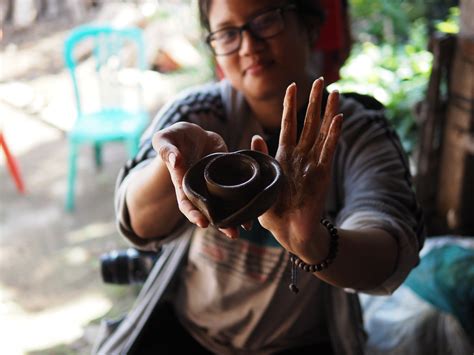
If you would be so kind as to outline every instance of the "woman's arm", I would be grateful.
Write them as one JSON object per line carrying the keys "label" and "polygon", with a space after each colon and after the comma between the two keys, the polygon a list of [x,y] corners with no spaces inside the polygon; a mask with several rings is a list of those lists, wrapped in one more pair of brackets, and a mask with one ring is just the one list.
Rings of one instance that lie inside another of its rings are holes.
{"label": "woman's arm", "polygon": [[187,122],[179,122],[154,134],[152,142],[157,155],[149,164],[130,175],[127,187],[125,200],[128,208],[131,227],[137,236],[146,239],[164,237],[174,229],[180,220],[185,216],[193,223],[201,227],[207,227],[209,222],[191,203],[186,197],[182,188],[182,180],[188,168],[195,162],[204,156],[211,153],[226,151],[227,147],[221,136],[214,132],[204,130],[198,125]]}
{"label": "woman's arm", "polygon": [[168,235],[175,227],[182,218],[182,216],[177,205],[176,196],[165,161],[160,156],[156,156],[148,165],[132,174],[129,179],[125,197],[129,212],[131,226],[134,232],[140,237],[146,239],[151,238],[155,238]]}
{"label": "woman's arm", "polygon": [[[277,203],[268,211],[259,218],[261,224],[272,233],[282,246],[308,264],[316,264],[327,258],[329,251],[330,237],[327,229],[318,222],[324,212],[326,193],[330,187],[332,162],[341,130],[342,116],[335,113],[338,109],[338,93],[330,93],[323,120],[320,119],[323,82],[318,80],[313,85],[303,131],[298,141],[296,135],[296,86],[290,86],[286,93],[279,147],[276,157],[282,166],[286,177],[286,185]],[[337,256],[327,269],[314,274],[326,282],[341,287],[367,290],[377,287],[393,274],[397,266],[400,247],[397,242],[399,236],[391,233],[394,229],[382,228],[380,223],[368,224],[361,228],[340,228],[339,233],[339,246]],[[256,136],[251,144],[254,149],[265,151],[266,147],[262,138]],[[417,262],[416,250],[405,268],[409,270]],[[371,207],[373,217],[379,212]],[[355,186],[356,191],[360,186]]]}
{"label": "woman's arm", "polygon": [[[362,291],[376,288],[392,275],[395,269],[398,255],[398,247],[395,237],[380,229],[348,230],[338,228],[339,237],[337,254],[330,266],[322,271],[313,273],[319,278],[335,286],[354,289]],[[321,223],[312,223],[312,229],[303,229],[298,221],[297,210],[292,218],[287,219],[287,227],[279,231],[271,231],[277,239],[291,239],[294,251],[290,251],[308,264],[317,264],[327,258],[329,252],[330,236],[328,231]],[[297,240],[301,240],[301,244],[297,245]]]}

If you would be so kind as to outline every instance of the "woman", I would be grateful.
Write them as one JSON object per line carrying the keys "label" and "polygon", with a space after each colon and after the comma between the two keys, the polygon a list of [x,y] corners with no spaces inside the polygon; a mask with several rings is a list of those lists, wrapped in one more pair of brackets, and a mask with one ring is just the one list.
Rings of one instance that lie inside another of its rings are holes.
{"label": "woman", "polygon": [[[226,79],[220,82],[190,90],[162,109],[146,133],[138,156],[127,164],[119,177],[116,202],[120,231],[139,248],[154,249],[169,240],[168,236],[187,220],[196,227],[169,318],[159,320],[154,335],[157,348],[164,352],[166,340],[178,331],[187,340],[171,346],[187,345],[186,351],[220,353],[315,353],[361,353],[364,339],[356,296],[344,292],[350,289],[375,294],[389,294],[397,288],[418,260],[418,252],[423,242],[421,217],[411,187],[406,162],[395,135],[380,115],[335,92],[325,95],[323,78],[315,79],[308,69],[310,51],[322,19],[322,13],[315,1],[227,0],[200,0],[201,23],[209,30],[208,42]],[[232,228],[216,230],[185,196],[182,187],[183,175],[192,164],[207,154],[250,147],[274,155],[283,168],[286,183],[275,204],[255,221],[251,230]],[[311,265],[298,273],[298,295],[289,292],[290,255],[294,255],[299,266]]]}

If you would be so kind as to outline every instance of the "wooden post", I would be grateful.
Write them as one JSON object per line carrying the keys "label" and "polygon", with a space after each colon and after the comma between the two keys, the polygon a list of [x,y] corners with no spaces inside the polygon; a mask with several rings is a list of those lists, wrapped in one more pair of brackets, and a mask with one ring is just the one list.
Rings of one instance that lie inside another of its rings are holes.
{"label": "wooden post", "polygon": [[436,32],[430,40],[429,48],[433,55],[433,61],[431,73],[425,98],[416,108],[417,116],[417,122],[420,127],[420,132],[416,152],[416,159],[417,165],[415,181],[415,185],[418,199],[423,207],[428,235],[442,234],[446,229],[446,223],[439,215],[436,203],[439,190],[439,175],[441,163],[439,158],[442,151],[448,101],[447,93],[445,87],[449,90],[450,72],[456,40],[456,36]]}
{"label": "wooden post", "polygon": [[437,208],[440,216],[446,223],[449,232],[474,235],[474,15],[474,0],[461,0],[460,5],[461,14],[460,29],[456,45],[454,59],[451,69],[451,75],[449,99],[443,143],[439,180],[439,188],[437,202]]}

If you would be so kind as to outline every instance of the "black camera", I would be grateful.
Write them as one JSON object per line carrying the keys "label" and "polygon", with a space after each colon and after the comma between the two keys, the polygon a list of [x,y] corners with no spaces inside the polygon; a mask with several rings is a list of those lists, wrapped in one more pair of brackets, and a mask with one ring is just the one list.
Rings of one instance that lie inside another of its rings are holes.
{"label": "black camera", "polygon": [[132,284],[143,283],[146,279],[159,255],[157,252],[146,252],[131,248],[121,250],[114,250],[101,255],[100,259],[101,263],[101,270],[102,278],[105,283],[120,284]]}

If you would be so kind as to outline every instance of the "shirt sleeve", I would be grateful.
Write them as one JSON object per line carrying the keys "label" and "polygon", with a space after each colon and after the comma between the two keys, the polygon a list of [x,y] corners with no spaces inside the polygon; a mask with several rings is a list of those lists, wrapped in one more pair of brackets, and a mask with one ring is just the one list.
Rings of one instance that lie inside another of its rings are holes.
{"label": "shirt sleeve", "polygon": [[397,135],[380,111],[365,110],[359,107],[358,109],[351,109],[345,121],[336,159],[338,166],[337,177],[342,207],[336,217],[336,224],[342,228],[358,230],[362,229],[375,228],[388,232],[397,242],[398,252],[396,266],[392,274],[380,285],[372,290],[365,290],[361,292],[372,294],[391,294],[404,281],[411,269],[419,263],[419,252],[424,242],[424,227],[422,213],[414,192],[407,159]]}
{"label": "shirt sleeve", "polygon": [[219,133],[223,132],[224,109],[220,99],[218,88],[214,85],[207,85],[202,87],[192,89],[180,94],[177,98],[166,105],[160,110],[142,137],[139,151],[133,159],[128,160],[119,172],[116,183],[114,200],[117,226],[119,233],[123,236],[134,246],[143,250],[158,250],[160,246],[176,236],[176,232],[165,238],[148,239],[144,239],[138,236],[133,230],[131,226],[129,212],[125,197],[128,185],[130,181],[135,173],[149,164],[157,156],[152,146],[152,138],[154,133],[175,123],[182,121],[189,121],[200,125],[205,129],[215,131]]}

